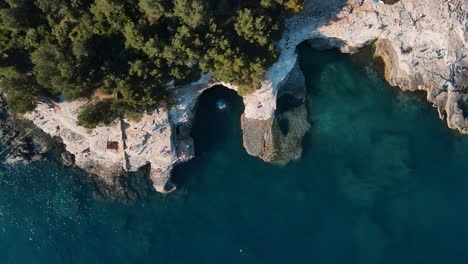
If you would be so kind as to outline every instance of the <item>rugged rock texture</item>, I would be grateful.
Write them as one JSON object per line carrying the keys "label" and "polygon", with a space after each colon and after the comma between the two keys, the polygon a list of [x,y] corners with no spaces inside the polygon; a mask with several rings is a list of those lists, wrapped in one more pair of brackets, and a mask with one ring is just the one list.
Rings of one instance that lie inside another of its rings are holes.
{"label": "rugged rock texture", "polygon": [[[278,94],[278,100],[275,94],[275,107],[276,115],[270,118],[262,119],[247,117],[246,113],[242,114],[241,123],[243,134],[243,142],[244,147],[249,154],[260,158],[264,161],[281,164],[285,164],[293,160],[300,159],[302,152],[302,139],[304,135],[310,127],[307,117],[307,110],[304,104],[306,94],[305,79],[297,61],[295,65],[289,73]],[[276,105],[282,100],[282,104]]]}
{"label": "rugged rock texture", "polygon": [[[376,41],[376,56],[380,56],[385,64],[385,77],[391,85],[407,90],[423,90],[427,92],[427,97],[439,110],[441,118],[446,118],[449,127],[468,134],[468,107],[462,107],[468,104],[468,92],[467,83],[468,75],[467,20],[468,2],[461,0],[411,0],[399,1],[392,5],[374,2],[370,0],[332,0],[328,1],[308,0],[302,14],[287,21],[286,31],[278,46],[281,52],[279,60],[267,72],[262,88],[257,93],[256,100],[269,103],[259,111],[252,111],[253,102],[246,100],[246,112],[242,118],[244,134],[244,146],[251,155],[258,156],[267,161],[275,161],[281,144],[275,144],[273,135],[278,122],[274,122],[277,98],[291,86],[286,81],[301,79],[297,75],[297,60],[296,47],[305,40],[311,46],[318,49],[336,48],[345,53],[352,53]],[[298,96],[304,96],[299,91]]]}
{"label": "rugged rock texture", "polygon": [[[458,130],[462,133],[468,134],[468,120],[464,114],[460,104],[468,99],[467,88],[465,81],[468,76],[468,48],[467,44],[468,36],[466,29],[467,22],[468,2],[464,1],[404,1],[388,9],[381,9],[383,23],[389,31],[376,42],[376,54],[382,57],[385,63],[385,77],[391,85],[397,86],[405,90],[423,90],[427,92],[427,99],[437,107],[442,118],[446,118],[449,127]],[[393,16],[399,17],[399,21],[389,18]],[[400,11],[403,7],[405,12]]]}
{"label": "rugged rock texture", "polygon": [[156,110],[152,113],[147,113],[138,121],[128,120],[124,118],[115,120],[111,125],[90,130],[78,126],[76,122],[80,107],[89,102],[80,101],[53,103],[41,102],[34,112],[24,115],[37,126],[47,133],[62,140],[67,150],[61,157],[68,163],[73,162],[80,168],[90,173],[99,190],[99,196],[120,200],[135,197],[135,193],[129,189],[127,180],[128,172],[136,172],[149,165],[151,183],[156,190],[163,193],[171,192],[175,187],[170,181],[170,177],[173,166],[178,163],[189,160],[193,157],[193,141],[188,135],[187,131],[196,99],[203,89],[207,87],[206,77],[201,82],[175,90],[172,97],[175,102],[167,102],[171,106]]}
{"label": "rugged rock texture", "polygon": [[75,163],[75,156],[69,152],[68,151],[64,151],[61,155],[61,160],[63,165],[68,167],[74,165]]}
{"label": "rugged rock texture", "polygon": [[53,139],[47,134],[42,131],[35,126],[28,120],[18,119],[8,114],[7,109],[7,105],[2,94],[0,94],[0,142],[4,147],[0,150],[0,154],[7,164],[30,163],[28,162],[37,161],[45,159],[49,156],[59,154],[63,148]]}
{"label": "rugged rock texture", "polygon": [[[346,53],[354,53],[359,49],[376,41],[376,53],[386,64],[385,75],[390,84],[406,90],[425,90],[429,99],[439,110],[441,118],[446,118],[448,126],[468,134],[467,61],[467,2],[463,0],[404,0],[392,5],[388,5],[367,0],[308,0],[302,14],[288,20],[283,37],[278,44],[280,59],[268,70],[260,89],[244,98],[245,111],[242,117],[242,125],[244,132],[244,146],[249,153],[265,160],[283,164],[300,157],[302,136],[308,128],[306,107],[301,103],[305,93],[303,81],[297,62],[296,46],[306,41],[313,47],[322,49],[337,48]],[[176,187],[169,181],[173,165],[189,160],[194,156],[193,140],[190,136],[191,123],[198,96],[206,89],[216,85],[223,85],[232,89],[237,88],[227,83],[211,83],[207,74],[194,84],[172,90],[168,106],[146,115],[138,122],[125,119],[115,121],[113,125],[89,131],[76,125],[77,109],[87,102],[66,102],[49,105],[42,104],[32,113],[25,116],[48,134],[61,138],[68,152],[73,155],[77,166],[94,174],[103,196],[128,195],[128,181],[123,180],[126,171],[136,171],[149,164],[151,183],[156,190],[164,193],[172,191]],[[281,100],[288,97],[294,99],[291,104],[281,105]],[[67,153],[67,161],[73,160]]]}
{"label": "rugged rock texture", "polygon": [[380,4],[369,0],[343,1],[335,0],[324,2],[309,0],[302,14],[289,20],[287,32],[280,45],[283,51],[279,61],[270,71],[276,73],[282,68],[286,70],[297,57],[291,49],[306,40],[313,47],[322,49],[337,48],[346,53],[354,53],[360,48],[376,41],[376,56],[380,56],[385,64],[385,76],[389,83],[404,90],[423,90],[427,92],[427,99],[438,108],[441,118],[446,118],[448,126],[463,133],[468,133],[468,114],[463,112],[463,108],[468,98],[467,93],[468,41],[467,24],[468,1],[460,0],[410,0],[400,1],[393,5]]}
{"label": "rugged rock texture", "polygon": [[276,159],[275,148],[276,143],[273,129],[277,126],[272,119],[268,119],[264,120],[246,118],[244,113],[241,118],[241,124],[243,132],[243,142],[244,147],[250,155],[256,156],[261,158],[266,161],[272,161]]}
{"label": "rugged rock texture", "polygon": [[[179,163],[188,161],[194,157],[194,151],[193,140],[190,136],[191,125],[198,96],[205,90],[214,86],[223,85],[232,89],[237,88],[225,83],[210,82],[211,76],[205,75],[197,82],[190,85],[170,89],[170,99],[165,106],[150,113],[146,113],[139,121],[130,120],[123,118],[115,120],[113,124],[89,130],[77,125],[77,117],[80,107],[90,102],[83,101],[63,102],[40,102],[34,111],[23,116],[51,136],[61,139],[67,151],[62,154],[62,159],[68,166],[72,163],[90,174],[91,178],[98,188],[97,196],[118,200],[127,200],[136,197],[138,192],[129,183],[130,172],[135,173],[148,166],[149,170],[149,181],[140,180],[141,183],[148,182],[157,192],[166,193],[174,191],[176,187],[170,180],[173,167]],[[138,183],[137,189],[146,188]]]}
{"label": "rugged rock texture", "polygon": [[[250,119],[242,115],[241,122],[244,140],[244,146],[250,155],[259,157],[263,160],[268,162],[286,165],[290,161],[299,159],[302,154],[302,143],[303,137],[310,127],[307,118],[307,110],[306,105],[302,104],[282,114],[277,118],[264,120]],[[282,126],[286,128],[281,129]]]}

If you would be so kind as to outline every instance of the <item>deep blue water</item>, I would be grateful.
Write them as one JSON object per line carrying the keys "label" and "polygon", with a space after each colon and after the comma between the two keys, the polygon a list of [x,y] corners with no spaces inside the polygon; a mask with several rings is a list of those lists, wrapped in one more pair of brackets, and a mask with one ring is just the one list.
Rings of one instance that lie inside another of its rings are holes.
{"label": "deep blue water", "polygon": [[[78,180],[80,171],[63,168],[52,161],[13,168],[0,164],[0,263],[314,263],[389,263],[468,263],[468,137],[463,137],[448,129],[437,117],[436,111],[424,100],[412,94],[398,92],[380,80],[373,71],[352,63],[349,57],[332,52],[318,52],[303,48],[301,60],[309,91],[308,104],[312,126],[304,141],[303,159],[284,167],[267,164],[247,155],[243,149],[239,118],[243,110],[241,99],[230,91],[219,88],[208,91],[202,96],[193,133],[196,143],[197,158],[177,168],[174,175],[179,191],[166,197],[154,193],[148,200],[126,205],[92,200],[90,187]],[[226,100],[228,107],[226,111],[215,110],[218,98]]]}

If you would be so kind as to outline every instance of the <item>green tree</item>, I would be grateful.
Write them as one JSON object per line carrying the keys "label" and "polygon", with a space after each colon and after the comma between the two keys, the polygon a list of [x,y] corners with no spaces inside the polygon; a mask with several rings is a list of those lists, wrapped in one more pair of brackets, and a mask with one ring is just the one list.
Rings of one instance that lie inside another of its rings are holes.
{"label": "green tree", "polygon": [[1,9],[0,11],[1,27],[6,29],[9,30],[14,31],[18,30],[25,29],[27,25],[27,21],[23,14],[22,14],[20,9]]}
{"label": "green tree", "polygon": [[31,59],[34,65],[34,71],[36,78],[37,82],[44,87],[48,88],[52,93],[58,93],[62,91],[62,86],[65,82],[60,73],[58,69],[58,65],[63,61],[63,56],[58,50],[56,46],[48,43],[44,43],[36,49],[31,55]]}
{"label": "green tree", "polygon": [[86,128],[92,129],[100,125],[110,125],[118,117],[120,113],[116,112],[112,106],[113,104],[112,100],[106,100],[95,103],[90,103],[82,107],[81,108],[77,118],[77,124]]}
{"label": "green tree", "polygon": [[205,24],[207,15],[207,2],[203,0],[174,0],[174,5],[173,12],[174,16],[178,18],[186,25],[192,28],[196,28],[201,26],[201,25]]}
{"label": "green tree", "polygon": [[214,80],[228,82],[239,86],[241,94],[246,94],[258,88],[267,68],[273,63],[277,56],[273,43],[279,32],[279,27],[286,15],[299,11],[303,5],[302,0],[273,0],[249,1],[227,0],[219,1],[207,0],[0,0],[0,81],[13,111],[23,112],[33,109],[35,97],[62,94],[68,99],[89,98],[97,88],[106,93],[118,95],[120,99],[98,105],[95,109],[84,109],[80,119],[89,127],[106,123],[118,113],[128,115],[149,110],[166,99],[168,85],[178,85],[193,82],[203,73],[211,73]]}
{"label": "green tree", "polygon": [[297,13],[301,12],[304,7],[304,0],[261,0],[260,5],[266,8],[274,8],[278,6],[279,5],[283,7],[290,12],[297,14]]}
{"label": "green tree", "polygon": [[251,9],[244,9],[239,11],[237,15],[236,20],[234,27],[238,35],[246,40],[251,43],[257,43],[263,46],[267,44],[270,40],[271,34],[274,31],[278,30],[278,25],[273,23],[271,18],[267,16],[263,15],[258,15],[254,13]]}
{"label": "green tree", "polygon": [[139,6],[142,11],[148,16],[148,18],[151,23],[155,23],[163,16],[168,12],[168,7],[167,9],[168,3],[168,1],[162,0],[139,0]]}
{"label": "green tree", "polygon": [[121,30],[130,20],[125,11],[125,7],[120,1],[112,0],[95,0],[94,4],[91,7],[91,12],[94,16],[96,22],[105,23],[104,25],[109,25],[111,30],[117,31]]}
{"label": "green tree", "polygon": [[9,66],[11,67],[4,67],[0,68],[0,91],[6,93],[7,95],[6,99],[9,107],[9,110],[15,113],[24,113],[30,111],[34,109],[34,95],[39,89],[33,78],[31,74],[18,71],[15,67]]}
{"label": "green tree", "polygon": [[287,8],[294,13],[300,13],[304,7],[304,0],[289,0],[285,2],[286,9]]}
{"label": "green tree", "polygon": [[145,43],[143,34],[141,33],[139,28],[138,28],[134,23],[130,22],[124,25],[124,35],[126,39],[126,45],[127,47],[131,47],[139,50],[143,48]]}

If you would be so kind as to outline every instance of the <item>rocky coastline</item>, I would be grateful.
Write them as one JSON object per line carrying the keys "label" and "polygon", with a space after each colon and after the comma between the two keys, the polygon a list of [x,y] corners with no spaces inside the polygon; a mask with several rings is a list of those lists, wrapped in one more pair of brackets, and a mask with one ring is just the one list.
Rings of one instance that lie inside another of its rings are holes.
{"label": "rocky coastline", "polygon": [[[358,0],[333,0],[327,1],[309,0],[301,14],[288,20],[283,37],[278,44],[280,58],[267,72],[260,89],[244,97],[245,111],[241,118],[244,146],[247,152],[268,162],[284,164],[301,157],[302,151],[302,139],[310,126],[307,121],[307,109],[303,102],[306,95],[304,77],[298,63],[296,47],[304,42],[317,49],[338,49],[344,53],[354,53],[371,43],[375,43],[375,55],[381,58],[385,65],[385,78],[392,86],[411,91],[427,91],[427,99],[438,109],[440,117],[446,120],[448,127],[468,135],[468,114],[465,106],[468,101],[467,75],[468,63],[468,34],[466,28],[468,3],[461,0],[414,0],[400,1],[392,5]],[[84,101],[64,102],[42,102],[35,111],[23,116],[50,137],[59,139],[66,149],[61,155],[68,165],[73,164],[89,173],[97,185],[102,197],[114,199],[121,197],[134,198],[142,187],[130,187],[128,178],[131,173],[143,187],[146,183],[160,193],[170,193],[177,188],[170,180],[173,167],[194,158],[194,143],[190,133],[198,98],[206,89],[220,85],[236,90],[235,86],[225,83],[212,81],[210,75],[205,75],[199,81],[183,87],[172,87],[167,105],[147,114],[138,121],[120,118],[111,125],[89,131],[75,124],[78,109],[88,102]],[[19,131],[8,126],[8,122],[1,124],[0,130],[3,141],[12,146],[13,161],[22,162],[42,159],[48,152],[32,139],[25,135],[27,130]],[[295,103],[284,108],[281,100],[290,97]]]}
{"label": "rocky coastline", "polygon": [[39,129],[30,121],[12,116],[7,112],[7,105],[4,96],[0,94],[0,141],[3,147],[0,151],[0,155],[6,164],[13,165],[21,163],[27,163],[44,160],[53,155],[60,155],[64,149],[58,140],[52,138],[46,133]]}

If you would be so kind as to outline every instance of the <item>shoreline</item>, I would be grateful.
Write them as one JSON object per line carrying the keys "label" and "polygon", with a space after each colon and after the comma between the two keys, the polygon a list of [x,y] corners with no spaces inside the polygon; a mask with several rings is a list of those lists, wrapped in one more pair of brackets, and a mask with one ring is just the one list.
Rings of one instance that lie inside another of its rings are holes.
{"label": "shoreline", "polygon": [[[367,1],[361,6],[355,0],[350,0],[343,6],[335,0],[314,7],[312,0],[307,3],[303,13],[288,20],[283,38],[278,44],[280,58],[267,72],[261,88],[253,93],[243,97],[245,108],[241,123],[245,148],[250,155],[257,156],[268,162],[284,164],[301,156],[302,150],[302,137],[310,125],[300,122],[307,119],[307,113],[302,113],[296,123],[301,124],[291,138],[281,132],[275,115],[278,98],[283,94],[306,96],[301,90],[306,84],[299,84],[297,89],[288,90],[298,77],[293,74],[298,62],[297,46],[305,42],[310,46],[317,49],[337,48],[343,53],[353,53],[375,41],[377,49],[374,55],[382,57],[385,67],[385,79],[391,85],[405,91],[423,90],[427,93],[426,99],[437,108],[442,119],[446,117],[448,127],[468,134],[468,120],[459,106],[460,100],[468,100],[468,94],[455,91],[450,87],[441,92],[439,88],[448,82],[434,73],[426,73],[426,67],[436,68],[441,72],[449,70],[456,62],[454,52],[468,53],[466,45],[453,47],[446,43],[440,43],[425,32],[425,23],[431,23],[429,17],[434,15],[433,6],[438,4],[426,0],[427,5],[421,8],[412,1],[391,5],[377,4]],[[138,122],[122,119],[110,126],[96,128],[92,133],[76,125],[77,109],[86,102],[81,101],[56,103],[54,107],[38,107],[34,113],[24,116],[50,135],[61,138],[66,148],[74,157],[75,164],[86,172],[94,173],[99,181],[117,190],[124,188],[120,181],[121,172],[135,172],[146,166],[150,166],[149,177],[155,190],[162,193],[173,192],[176,187],[170,180],[173,167],[194,158],[194,143],[190,133],[198,98],[205,90],[220,85],[237,91],[235,86],[221,82],[211,82],[210,75],[204,75],[200,80],[189,85],[170,89],[171,98],[166,109],[147,114]],[[455,11],[445,8],[441,22],[451,22],[456,29],[450,30],[440,26],[433,30],[435,35],[457,37],[457,27],[463,24],[457,22]],[[437,48],[446,50],[446,58],[435,60],[431,55],[432,49],[422,50],[429,43],[438,44]],[[412,17],[400,17],[399,24],[390,19],[406,13],[422,12],[424,8],[424,18],[414,22]],[[408,47],[402,49],[396,47],[405,42],[411,43],[411,52]],[[426,37],[425,42],[412,35]],[[332,12],[325,16],[327,10]]]}

